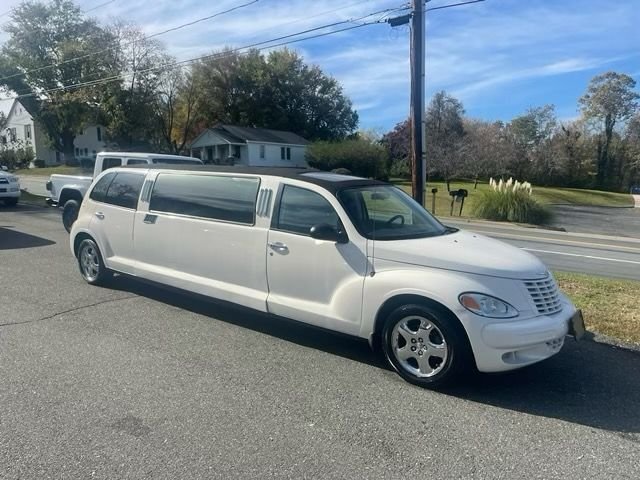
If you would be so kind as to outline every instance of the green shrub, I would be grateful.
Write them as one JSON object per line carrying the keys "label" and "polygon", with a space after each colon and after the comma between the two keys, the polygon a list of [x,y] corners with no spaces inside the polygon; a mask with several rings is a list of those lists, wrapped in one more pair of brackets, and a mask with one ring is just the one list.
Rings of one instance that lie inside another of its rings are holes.
{"label": "green shrub", "polygon": [[306,155],[307,161],[311,167],[329,171],[341,168],[349,170],[355,175],[369,178],[388,179],[386,150],[380,144],[364,139],[350,139],[338,142],[319,141],[308,146]]}
{"label": "green shrub", "polygon": [[24,142],[18,141],[12,143],[12,148],[5,146],[0,147],[0,165],[6,166],[11,170],[22,168],[27,168],[34,157],[33,149],[28,143],[25,147]]}
{"label": "green shrub", "polygon": [[473,208],[474,214],[479,217],[491,220],[538,224],[548,224],[552,218],[552,211],[533,198],[530,184],[526,183],[513,182],[511,179],[507,182],[500,181],[497,185],[491,178],[491,189],[481,193]]}

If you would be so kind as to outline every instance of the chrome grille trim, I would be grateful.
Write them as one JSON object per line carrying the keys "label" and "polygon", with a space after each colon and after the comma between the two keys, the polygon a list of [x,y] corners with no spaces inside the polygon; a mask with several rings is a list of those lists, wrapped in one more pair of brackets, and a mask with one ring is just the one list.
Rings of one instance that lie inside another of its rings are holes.
{"label": "chrome grille trim", "polygon": [[547,278],[540,280],[525,280],[524,284],[539,314],[551,314],[559,312],[562,308],[556,282],[550,274]]}

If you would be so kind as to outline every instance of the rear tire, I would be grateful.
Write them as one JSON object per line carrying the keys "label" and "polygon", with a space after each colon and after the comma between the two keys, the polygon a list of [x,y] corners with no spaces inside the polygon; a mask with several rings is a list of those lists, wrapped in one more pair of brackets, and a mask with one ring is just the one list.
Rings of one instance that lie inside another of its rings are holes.
{"label": "rear tire", "polygon": [[80,203],[76,200],[72,199],[65,202],[63,207],[62,216],[62,220],[65,230],[69,233],[73,225],[77,219],[80,206]]}
{"label": "rear tire", "polygon": [[16,206],[18,202],[19,199],[17,198],[8,198],[4,199],[5,206]]}
{"label": "rear tire", "polygon": [[77,256],[80,272],[86,282],[92,285],[97,285],[104,284],[107,279],[111,277],[111,272],[106,268],[100,251],[94,240],[87,238],[81,241],[77,251]]}
{"label": "rear tire", "polygon": [[383,353],[387,361],[402,378],[411,383],[426,388],[438,388],[453,383],[472,370],[473,360],[466,334],[456,318],[445,309],[425,304],[408,304],[398,308],[389,315],[383,327],[381,339]]}

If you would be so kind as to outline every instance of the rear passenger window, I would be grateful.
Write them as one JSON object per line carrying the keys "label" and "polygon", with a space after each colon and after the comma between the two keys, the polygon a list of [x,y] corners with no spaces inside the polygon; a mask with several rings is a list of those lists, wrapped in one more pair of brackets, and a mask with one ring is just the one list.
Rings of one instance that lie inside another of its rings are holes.
{"label": "rear passenger window", "polygon": [[117,173],[115,177],[108,188],[104,202],[107,203],[131,209],[136,209],[141,189],[145,176],[140,174],[128,173]]}
{"label": "rear passenger window", "polygon": [[277,229],[294,233],[308,235],[312,226],[319,224],[325,223],[340,229],[339,218],[334,209],[328,201],[318,193],[302,188],[295,187],[288,185],[283,189],[279,207],[278,216],[276,224]]}
{"label": "rear passenger window", "polygon": [[105,200],[106,193],[112,181],[116,174],[114,173],[109,173],[101,177],[98,181],[93,188],[90,194],[90,198],[95,201],[104,202]]}
{"label": "rear passenger window", "polygon": [[108,157],[110,158],[104,158],[103,161],[102,171],[104,171],[110,168],[116,167],[122,165],[122,159],[120,158],[112,158]]}
{"label": "rear passenger window", "polygon": [[246,224],[253,224],[256,200],[260,180],[256,178],[222,176],[166,174],[160,174],[156,180],[151,197],[149,209],[155,211],[171,213]]}

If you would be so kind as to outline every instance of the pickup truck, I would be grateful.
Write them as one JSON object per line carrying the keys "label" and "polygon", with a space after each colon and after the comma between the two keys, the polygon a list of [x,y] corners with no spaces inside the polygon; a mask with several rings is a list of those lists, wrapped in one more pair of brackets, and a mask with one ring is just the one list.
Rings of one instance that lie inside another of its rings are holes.
{"label": "pickup truck", "polygon": [[51,195],[46,200],[49,205],[61,207],[63,224],[68,233],[77,218],[81,203],[94,178],[107,169],[127,165],[153,164],[157,165],[180,164],[203,164],[202,160],[192,157],[149,153],[115,152],[99,152],[96,157],[93,175],[80,176],[53,174],[45,186]]}

